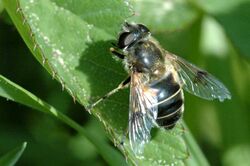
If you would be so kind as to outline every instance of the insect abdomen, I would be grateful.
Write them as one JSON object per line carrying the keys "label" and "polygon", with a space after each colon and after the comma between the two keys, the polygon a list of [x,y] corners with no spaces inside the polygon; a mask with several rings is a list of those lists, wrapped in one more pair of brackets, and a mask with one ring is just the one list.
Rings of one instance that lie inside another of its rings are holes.
{"label": "insect abdomen", "polygon": [[157,90],[158,108],[158,113],[156,121],[157,121],[158,125],[165,128],[166,129],[170,129],[174,127],[176,123],[180,118],[183,112],[183,93],[181,89],[179,84],[174,80],[172,73],[169,73],[165,78],[154,84],[151,87]]}

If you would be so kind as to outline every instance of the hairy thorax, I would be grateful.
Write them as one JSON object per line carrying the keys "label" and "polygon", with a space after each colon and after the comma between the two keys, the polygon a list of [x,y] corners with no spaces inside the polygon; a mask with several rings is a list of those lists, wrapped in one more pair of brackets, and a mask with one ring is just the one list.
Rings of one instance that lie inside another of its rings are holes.
{"label": "hairy thorax", "polygon": [[135,44],[133,47],[129,48],[126,49],[127,53],[128,53],[127,62],[129,66],[131,66],[133,67],[129,69],[146,74],[148,74],[152,76],[156,75],[160,75],[164,73],[165,71],[165,63],[163,54],[160,48],[158,47],[157,47],[156,43],[155,43],[151,41],[147,40],[145,41],[141,41]]}

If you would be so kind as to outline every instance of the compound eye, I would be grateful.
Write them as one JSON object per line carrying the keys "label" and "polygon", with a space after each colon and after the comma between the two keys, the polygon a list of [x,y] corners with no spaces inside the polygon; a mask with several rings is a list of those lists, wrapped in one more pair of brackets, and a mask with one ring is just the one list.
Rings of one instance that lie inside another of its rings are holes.
{"label": "compound eye", "polygon": [[146,27],[146,26],[142,24],[138,24],[139,29],[140,27],[141,32],[147,33],[151,31]]}
{"label": "compound eye", "polygon": [[126,47],[127,46],[128,46],[135,41],[136,38],[135,35],[130,32],[126,32],[122,33],[119,37],[118,43],[118,47],[121,48],[121,49]]}

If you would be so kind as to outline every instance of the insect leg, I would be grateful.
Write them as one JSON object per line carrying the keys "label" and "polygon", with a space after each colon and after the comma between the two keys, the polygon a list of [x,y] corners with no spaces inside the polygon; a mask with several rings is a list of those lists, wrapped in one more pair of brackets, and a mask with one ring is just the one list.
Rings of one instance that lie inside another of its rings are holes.
{"label": "insect leg", "polygon": [[125,55],[117,51],[115,48],[111,47],[110,50],[111,53],[121,59],[124,59]]}
{"label": "insect leg", "polygon": [[87,111],[90,112],[93,107],[94,107],[102,101],[114,94],[120,90],[126,88],[129,83],[130,83],[131,77],[129,76],[128,78],[123,81],[114,89],[109,92],[105,95],[89,106],[87,107]]}
{"label": "insect leg", "polygon": [[127,136],[129,131],[128,130],[128,126],[123,134],[120,144],[122,146],[123,146],[125,141],[126,137]]}

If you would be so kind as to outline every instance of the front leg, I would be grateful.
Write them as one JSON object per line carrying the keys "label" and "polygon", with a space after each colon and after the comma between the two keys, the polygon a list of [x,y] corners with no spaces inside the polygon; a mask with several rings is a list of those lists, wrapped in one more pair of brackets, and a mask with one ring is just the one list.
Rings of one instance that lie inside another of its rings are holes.
{"label": "front leg", "polygon": [[110,50],[111,53],[117,57],[123,60],[125,57],[126,56],[115,49],[116,48],[111,47]]}
{"label": "front leg", "polygon": [[91,104],[87,107],[87,111],[90,112],[93,108],[94,107],[102,101],[114,94],[120,90],[126,88],[129,84],[131,79],[130,75],[129,77],[120,83],[117,87],[106,94],[102,97],[92,104]]}

